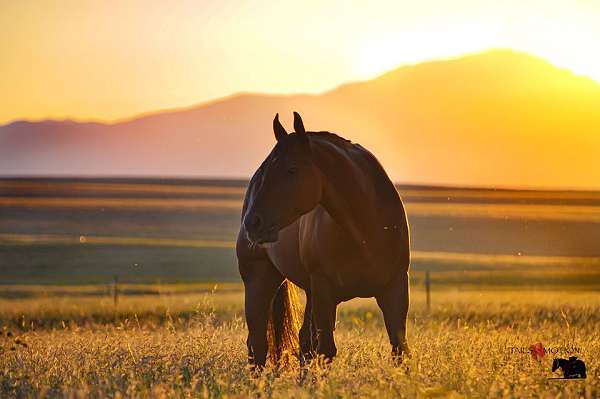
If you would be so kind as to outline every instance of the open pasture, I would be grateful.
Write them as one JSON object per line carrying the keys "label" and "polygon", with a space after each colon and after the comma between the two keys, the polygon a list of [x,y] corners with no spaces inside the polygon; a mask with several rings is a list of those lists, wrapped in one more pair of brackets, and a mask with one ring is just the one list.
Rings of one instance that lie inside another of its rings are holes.
{"label": "open pasture", "polygon": [[[3,270],[1,283],[22,284],[95,284],[110,283],[116,274],[121,282],[143,283],[206,282],[240,282],[233,248],[240,221],[240,209],[246,182],[240,181],[129,179],[0,179],[0,266]],[[598,192],[497,190],[398,186],[399,191],[405,203],[411,232],[412,271],[463,272],[463,276],[469,272],[514,269],[527,272],[535,280],[546,280],[537,271],[549,267],[558,272],[568,270],[571,275],[581,273],[579,280],[595,284],[588,276],[600,263],[600,196]]]}
{"label": "open pasture", "polygon": [[[257,378],[246,368],[245,351],[246,330],[243,320],[243,294],[239,285],[227,285],[163,286],[159,294],[123,295],[116,307],[109,296],[86,295],[99,287],[28,287],[32,293],[28,299],[2,299],[0,309],[2,323],[0,343],[0,395],[4,397],[75,396],[112,397],[127,396],[184,397],[338,397],[343,396],[384,397],[597,397],[600,392],[599,373],[600,338],[597,326],[600,321],[600,297],[595,292],[574,290],[473,289],[469,290],[441,289],[432,291],[433,307],[427,312],[423,290],[413,285],[408,335],[413,355],[399,368],[392,364],[381,314],[372,300],[352,300],[339,306],[336,327],[339,354],[330,368],[314,364],[302,370],[297,366],[279,370],[269,367]],[[575,381],[547,379],[560,376],[550,370],[552,357],[570,355],[584,359],[588,368],[588,379]],[[550,351],[540,361],[532,359],[528,347],[539,341]],[[145,286],[148,291],[159,287]]]}
{"label": "open pasture", "polygon": [[[577,397],[594,398],[600,396],[600,338],[598,330],[600,310],[600,194],[591,192],[538,192],[499,190],[398,187],[406,204],[412,237],[411,296],[408,336],[413,355],[400,367],[393,366],[381,314],[373,300],[357,299],[339,306],[335,333],[339,355],[329,368],[315,363],[306,368],[267,369],[256,377],[246,368],[246,331],[243,315],[243,291],[238,275],[233,243],[237,232],[244,182],[109,179],[91,180],[0,180],[0,397],[355,397]],[[587,380],[552,380],[551,359],[575,355],[587,362]],[[528,346],[539,341],[548,349],[541,360],[532,359]],[[431,308],[427,309],[424,280],[428,270],[431,278]],[[114,293],[115,276],[118,282],[116,301]]]}

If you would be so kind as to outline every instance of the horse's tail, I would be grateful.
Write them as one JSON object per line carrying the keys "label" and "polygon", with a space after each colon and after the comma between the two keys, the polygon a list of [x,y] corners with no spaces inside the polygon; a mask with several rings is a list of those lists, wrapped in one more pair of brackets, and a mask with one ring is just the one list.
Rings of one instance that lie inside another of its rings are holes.
{"label": "horse's tail", "polygon": [[298,294],[295,286],[287,278],[279,287],[273,300],[270,308],[267,333],[268,347],[268,355],[271,362],[276,365],[283,365],[289,363],[292,359],[297,357],[299,352],[299,328],[301,321]]}

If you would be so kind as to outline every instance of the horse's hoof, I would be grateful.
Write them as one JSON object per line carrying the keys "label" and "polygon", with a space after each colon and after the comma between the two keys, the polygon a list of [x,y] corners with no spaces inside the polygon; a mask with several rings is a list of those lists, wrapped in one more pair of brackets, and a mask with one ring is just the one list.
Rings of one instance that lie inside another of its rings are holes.
{"label": "horse's hoof", "polygon": [[392,350],[392,359],[395,366],[398,367],[405,365],[407,368],[406,361],[412,357],[411,352],[408,347],[409,346],[406,346],[401,349],[399,348],[396,350]]}
{"label": "horse's hoof", "polygon": [[248,366],[250,373],[253,378],[257,378],[260,377],[263,371],[264,367],[263,365],[250,364]]}

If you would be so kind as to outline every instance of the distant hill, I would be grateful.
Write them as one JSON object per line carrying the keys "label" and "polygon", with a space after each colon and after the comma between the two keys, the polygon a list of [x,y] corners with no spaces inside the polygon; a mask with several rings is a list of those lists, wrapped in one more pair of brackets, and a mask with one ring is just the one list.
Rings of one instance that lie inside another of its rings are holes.
{"label": "distant hill", "polygon": [[243,177],[250,176],[274,144],[270,123],[276,111],[280,113],[286,126],[291,129],[291,111],[298,110],[309,130],[330,130],[366,146],[378,156],[394,180],[409,183],[517,187],[600,189],[600,86],[592,80],[558,68],[537,57],[508,50],[494,50],[460,58],[401,67],[369,81],[348,84],[320,95],[282,95],[241,94],[185,109],[159,112],[112,124],[65,121],[16,122],[0,127],[0,175],[69,175]]}

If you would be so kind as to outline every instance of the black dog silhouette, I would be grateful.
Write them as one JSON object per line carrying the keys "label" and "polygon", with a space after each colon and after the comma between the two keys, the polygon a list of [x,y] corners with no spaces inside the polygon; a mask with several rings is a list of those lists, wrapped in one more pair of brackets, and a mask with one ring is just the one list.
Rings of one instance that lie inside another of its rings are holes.
{"label": "black dog silhouette", "polygon": [[584,362],[576,357],[572,356],[568,360],[560,358],[555,358],[553,362],[552,368],[552,372],[556,372],[555,371],[560,368],[562,370],[564,378],[568,379],[575,378],[586,378],[586,367]]}

